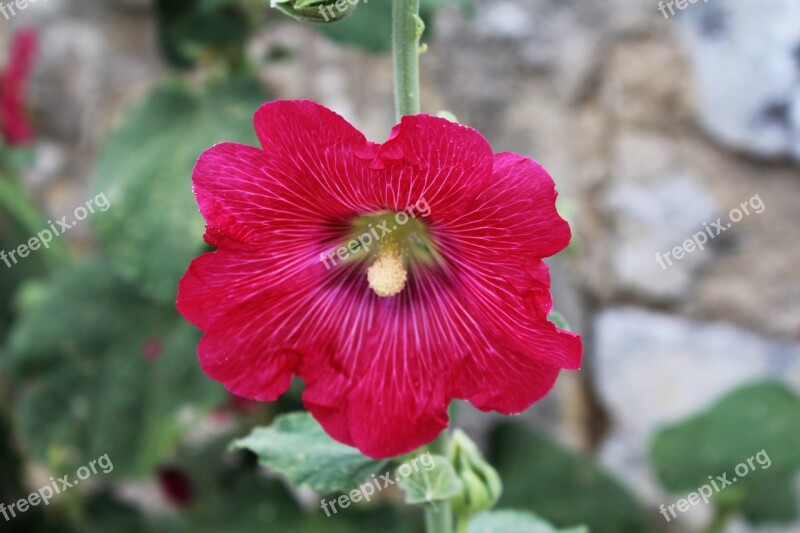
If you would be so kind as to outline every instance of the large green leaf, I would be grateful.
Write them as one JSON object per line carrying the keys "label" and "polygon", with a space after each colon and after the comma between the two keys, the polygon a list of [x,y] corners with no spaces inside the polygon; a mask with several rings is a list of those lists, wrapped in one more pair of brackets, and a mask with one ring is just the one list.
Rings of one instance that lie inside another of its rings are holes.
{"label": "large green leaf", "polygon": [[558,529],[533,513],[505,510],[498,510],[483,513],[470,520],[467,532],[472,533],[589,533],[588,528],[582,526],[564,529]]}
{"label": "large green leaf", "polygon": [[[736,481],[719,492],[715,491],[710,501],[720,507],[745,511],[748,518],[758,522],[791,520],[797,517],[797,498],[792,496],[791,479],[800,469],[800,399],[783,384],[766,382],[747,386],[737,390],[722,399],[707,411],[686,421],[664,429],[656,435],[651,448],[651,459],[658,476],[667,489],[677,494],[685,494],[711,482],[708,477],[725,476],[728,481]],[[776,497],[764,497],[769,494]]]}
{"label": "large green leaf", "polygon": [[107,264],[98,262],[77,266],[63,273],[48,286],[41,302],[23,314],[10,333],[6,362],[18,400],[16,415],[26,452],[64,473],[106,454],[114,466],[113,475],[148,473],[171,452],[182,433],[181,421],[202,415],[210,408],[220,404],[224,396],[224,389],[203,375],[194,356],[200,333],[183,321],[171,307],[156,307],[141,298],[133,288],[119,280]]}
{"label": "large green leaf", "polygon": [[308,413],[292,413],[278,417],[271,426],[264,428],[257,428],[248,436],[233,442],[233,448],[248,449],[255,453],[262,464],[284,475],[297,486],[307,486],[316,490],[327,492],[344,492],[355,488],[372,474],[379,471],[389,463],[385,461],[374,460],[363,455],[356,449],[334,441]]}
{"label": "large green leaf", "polygon": [[585,524],[594,533],[629,533],[650,532],[652,528],[647,517],[636,500],[613,478],[589,459],[566,450],[539,432],[515,422],[507,422],[500,425],[492,434],[489,461],[497,470],[503,482],[503,494],[497,507],[521,509],[531,511],[560,527],[570,527],[576,524]]}
{"label": "large green leaf", "polygon": [[105,193],[112,207],[102,216],[95,219],[97,229],[115,268],[123,278],[140,286],[146,295],[165,303],[174,301],[178,281],[191,259],[203,249],[202,237],[204,226],[192,193],[191,175],[193,167],[202,152],[217,142],[234,141],[256,144],[251,117],[266,98],[256,83],[248,79],[236,79],[195,91],[178,82],[170,82],[158,88],[129,113],[107,141],[100,155],[95,191]]}

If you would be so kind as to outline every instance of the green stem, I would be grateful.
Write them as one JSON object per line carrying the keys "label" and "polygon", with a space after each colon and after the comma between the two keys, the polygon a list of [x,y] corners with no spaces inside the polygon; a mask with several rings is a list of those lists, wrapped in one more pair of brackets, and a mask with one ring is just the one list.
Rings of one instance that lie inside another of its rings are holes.
{"label": "green stem", "polygon": [[422,31],[422,22],[419,16],[419,0],[393,0],[393,44],[396,116],[398,120],[406,115],[419,114],[420,108],[419,60],[420,48],[419,42]]}
{"label": "green stem", "polygon": [[[453,519],[450,502],[444,501],[425,506],[425,520],[427,533],[453,533]],[[444,429],[438,438],[429,445],[430,453],[436,455],[447,456],[450,437],[450,429]]]}

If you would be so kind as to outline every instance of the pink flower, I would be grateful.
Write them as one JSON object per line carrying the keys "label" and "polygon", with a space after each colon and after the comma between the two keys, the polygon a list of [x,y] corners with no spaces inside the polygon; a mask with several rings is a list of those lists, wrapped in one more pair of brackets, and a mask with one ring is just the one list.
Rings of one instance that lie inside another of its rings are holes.
{"label": "pink flower", "polygon": [[28,143],[33,137],[33,130],[27,118],[26,93],[26,86],[38,46],[38,36],[35,30],[30,28],[25,28],[14,33],[10,45],[10,52],[5,66],[0,75],[0,128],[7,143],[11,145],[22,145]]}
{"label": "pink flower", "polygon": [[546,321],[551,305],[548,268],[541,260],[568,246],[570,227],[556,214],[554,182],[536,162],[513,153],[493,154],[486,140],[473,129],[428,115],[406,116],[383,145],[374,144],[334,112],[310,101],[277,101],[263,105],[255,115],[255,128],[263,148],[223,142],[203,153],[193,173],[194,193],[207,224],[206,241],[219,249],[196,258],[179,285],[178,308],[185,317],[205,332],[198,350],[203,371],[239,396],[272,402],[287,390],[295,374],[305,381],[304,404],[332,437],[376,458],[397,456],[433,440],[448,423],[447,407],[454,398],[466,399],[481,409],[518,414],[550,391],[561,369],[578,369],[581,357],[581,338]]}

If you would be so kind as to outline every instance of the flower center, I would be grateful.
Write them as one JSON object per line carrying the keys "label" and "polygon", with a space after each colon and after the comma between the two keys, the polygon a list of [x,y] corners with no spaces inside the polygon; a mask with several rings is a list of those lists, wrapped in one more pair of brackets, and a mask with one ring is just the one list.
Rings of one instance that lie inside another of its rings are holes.
{"label": "flower center", "polygon": [[[420,219],[405,213],[382,212],[356,218],[351,222],[352,230],[349,235],[350,240],[346,247],[348,252],[341,262],[364,261],[368,266],[366,280],[373,291],[380,297],[391,297],[400,293],[407,284],[409,270],[416,265],[426,265],[443,264],[443,260],[436,249],[429,233],[427,225]],[[344,245],[340,250],[345,250]]]}
{"label": "flower center", "polygon": [[406,285],[407,277],[407,271],[400,253],[397,246],[390,245],[382,247],[375,261],[369,268],[367,272],[367,277],[369,285],[378,296],[383,297],[389,297],[394,296],[401,292]]}

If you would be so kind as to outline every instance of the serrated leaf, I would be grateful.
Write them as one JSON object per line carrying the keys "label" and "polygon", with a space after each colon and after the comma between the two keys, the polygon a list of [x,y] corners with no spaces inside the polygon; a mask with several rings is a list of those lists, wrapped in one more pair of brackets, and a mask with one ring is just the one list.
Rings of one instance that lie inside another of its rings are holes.
{"label": "serrated leaf", "polygon": [[178,420],[193,412],[198,417],[222,402],[225,390],[202,374],[195,355],[199,334],[170,307],[154,306],[137,295],[135,289],[122,282],[104,262],[96,262],[76,266],[58,276],[46,289],[42,301],[23,314],[10,333],[7,364],[18,399],[16,418],[26,453],[62,472],[107,454],[114,465],[113,476],[138,475],[150,472],[173,451],[184,430]]}
{"label": "serrated leaf", "polygon": [[355,488],[372,474],[379,471],[387,465],[389,461],[378,461],[365,456],[356,449],[332,440],[309,413],[292,413],[278,417],[270,427],[254,429],[249,436],[233,442],[232,447],[242,449],[248,449],[257,455],[261,464],[278,472],[286,477],[296,486],[307,486],[313,489],[325,492],[344,492]]}
{"label": "serrated leaf", "polygon": [[112,207],[102,216],[95,219],[96,227],[114,267],[123,279],[136,284],[148,296],[163,303],[174,302],[178,281],[190,262],[203,248],[204,223],[192,193],[191,174],[197,159],[204,150],[219,142],[232,141],[257,145],[252,122],[253,115],[266,98],[254,80],[235,79],[197,91],[191,90],[182,83],[170,82],[154,90],[144,101],[129,112],[121,124],[110,136],[100,154],[95,190],[106,194]]}
{"label": "serrated leaf", "polygon": [[428,504],[444,501],[448,501],[460,493],[461,485],[454,468],[446,458],[438,455],[432,455],[433,463],[432,468],[421,468],[412,470],[409,476],[404,477],[398,474],[397,483],[404,492],[406,503],[413,505]]}
{"label": "serrated leaf", "polygon": [[558,529],[533,513],[507,510],[498,510],[479,514],[470,521],[467,531],[469,533],[589,533],[589,529],[584,526],[573,527],[564,529]]}

